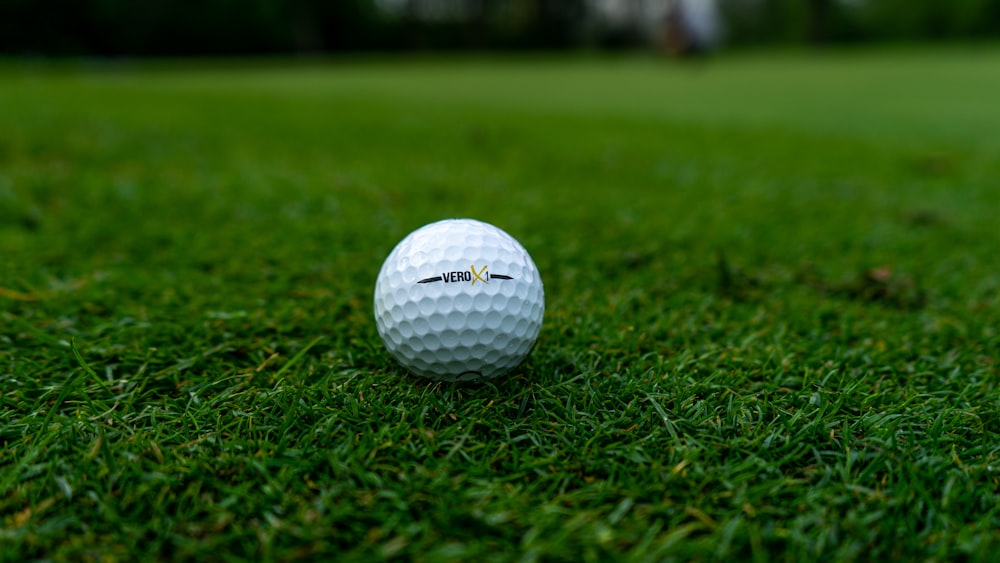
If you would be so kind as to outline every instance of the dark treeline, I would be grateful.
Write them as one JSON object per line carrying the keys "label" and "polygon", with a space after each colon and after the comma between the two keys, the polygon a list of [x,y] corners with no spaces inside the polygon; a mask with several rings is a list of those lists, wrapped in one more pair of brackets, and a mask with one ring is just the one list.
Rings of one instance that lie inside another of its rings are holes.
{"label": "dark treeline", "polygon": [[1000,0],[721,0],[720,6],[724,12],[732,39],[738,43],[831,43],[897,41],[974,40],[1000,37]]}
{"label": "dark treeline", "polygon": [[[38,55],[201,55],[317,53],[347,51],[564,49],[632,47],[659,41],[668,30],[666,14],[687,4],[708,0],[143,0],[0,0],[0,53]],[[714,4],[727,45],[771,43],[835,43],[892,40],[911,41],[1000,37],[1000,0],[717,0]]]}

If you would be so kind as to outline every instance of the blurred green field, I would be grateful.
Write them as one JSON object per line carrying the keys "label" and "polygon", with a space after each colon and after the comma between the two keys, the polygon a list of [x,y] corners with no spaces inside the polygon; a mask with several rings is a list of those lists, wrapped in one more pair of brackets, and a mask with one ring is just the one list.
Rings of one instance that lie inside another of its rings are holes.
{"label": "blurred green field", "polygon": [[[992,559],[1000,545],[1000,253],[1000,104],[1000,48],[970,48],[744,54],[685,63],[632,57],[190,62],[0,63],[0,559],[379,559],[397,556],[419,560]],[[507,379],[473,385],[447,385],[416,379],[390,363],[371,320],[371,291],[381,261],[404,234],[432,220],[470,216],[501,226],[527,246],[542,273],[547,299],[543,332],[530,360]]]}

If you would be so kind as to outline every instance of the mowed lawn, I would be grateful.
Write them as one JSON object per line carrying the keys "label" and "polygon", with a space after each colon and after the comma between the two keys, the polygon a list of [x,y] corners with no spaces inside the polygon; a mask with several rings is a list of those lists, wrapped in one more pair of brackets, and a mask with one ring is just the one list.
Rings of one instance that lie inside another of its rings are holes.
{"label": "mowed lawn", "polygon": [[[1000,544],[1000,48],[966,48],[727,55],[686,63],[639,57],[446,58],[204,62],[78,61],[51,65],[13,60],[0,64],[0,560],[254,559],[577,560],[706,560],[993,559]],[[384,352],[372,319],[371,293],[380,263],[400,238],[424,223],[456,215],[490,221],[522,241],[540,268],[547,297],[543,331],[530,359],[509,377],[479,384],[441,384],[407,375]]]}

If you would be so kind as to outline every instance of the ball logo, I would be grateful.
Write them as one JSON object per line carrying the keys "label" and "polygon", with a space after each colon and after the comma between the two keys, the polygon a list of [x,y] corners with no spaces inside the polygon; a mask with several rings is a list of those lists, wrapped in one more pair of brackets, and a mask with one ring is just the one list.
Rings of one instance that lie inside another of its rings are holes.
{"label": "ball logo", "polygon": [[488,285],[491,280],[509,280],[514,279],[510,276],[498,274],[494,274],[488,271],[488,265],[484,265],[478,270],[475,265],[470,265],[469,271],[454,271],[444,272],[439,276],[430,277],[419,280],[417,283],[421,284],[437,282],[452,283],[469,283],[474,286],[478,282]]}

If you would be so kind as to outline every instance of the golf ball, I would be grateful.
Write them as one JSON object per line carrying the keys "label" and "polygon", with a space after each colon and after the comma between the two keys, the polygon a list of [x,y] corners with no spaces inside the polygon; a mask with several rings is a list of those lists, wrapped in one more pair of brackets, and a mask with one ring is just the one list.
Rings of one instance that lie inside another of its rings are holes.
{"label": "golf ball", "polygon": [[379,271],[374,292],[374,315],[378,331],[387,349],[396,360],[415,375],[450,381],[498,377],[516,367],[530,352],[539,333],[544,311],[543,285],[534,262],[521,244],[505,232],[492,225],[472,219],[447,219],[427,225],[409,234],[389,254]]}

